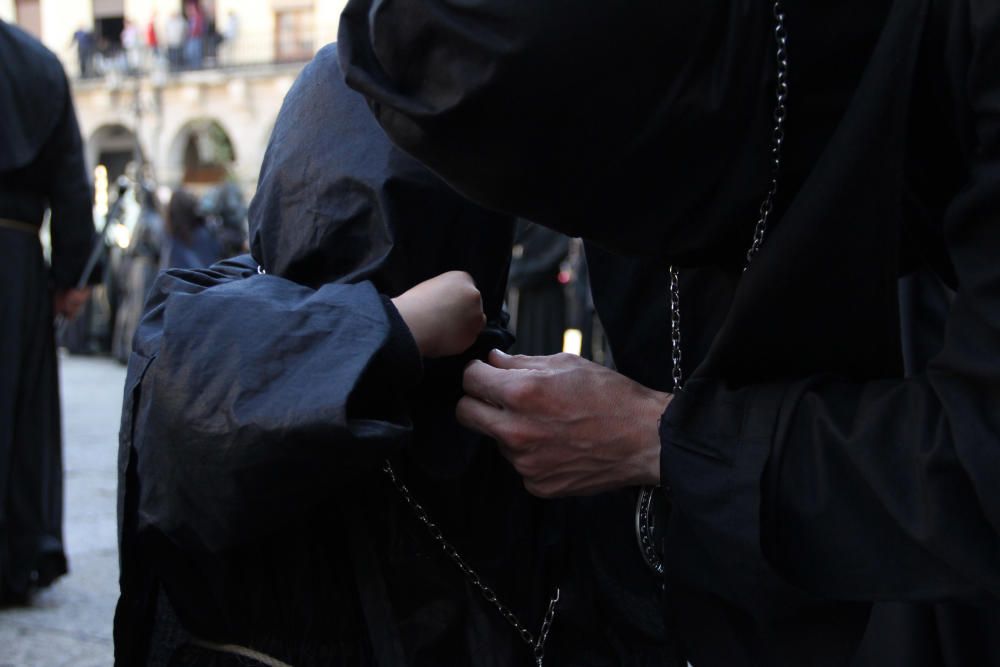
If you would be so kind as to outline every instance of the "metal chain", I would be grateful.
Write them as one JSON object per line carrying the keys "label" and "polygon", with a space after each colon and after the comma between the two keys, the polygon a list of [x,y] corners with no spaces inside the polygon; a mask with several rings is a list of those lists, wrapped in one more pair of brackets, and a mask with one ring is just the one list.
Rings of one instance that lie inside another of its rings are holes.
{"label": "metal chain", "polygon": [[664,566],[662,558],[655,544],[653,530],[652,504],[659,487],[653,486],[641,486],[636,508],[636,534],[639,548],[645,562],[655,575],[660,576],[664,575]]}
{"label": "metal chain", "polygon": [[675,266],[669,266],[670,315],[672,358],[672,365],[673,389],[674,393],[680,391],[683,383],[681,334],[680,290],[679,285],[679,271]]}
{"label": "metal chain", "polygon": [[775,107],[773,114],[773,127],[770,153],[771,157],[771,178],[769,188],[759,210],[759,217],[754,230],[752,241],[745,258],[744,272],[749,269],[750,264],[762,245],[778,188],[778,181],[782,164],[782,150],[785,139],[785,121],[787,116],[788,78],[787,35],[785,24],[785,16],[781,1],[777,0],[773,5],[773,14],[775,22],[774,33],[776,44],[776,70]]}
{"label": "metal chain", "polygon": [[[772,131],[770,153],[771,178],[767,192],[760,208],[751,243],[746,253],[743,272],[747,271],[762,245],[774,205],[782,164],[783,147],[785,142],[785,123],[787,115],[788,81],[787,33],[781,0],[776,0],[773,5],[776,69],[775,106],[772,117],[774,124]],[[636,535],[643,558],[649,568],[657,575],[663,575],[663,562],[653,539],[653,522],[652,501],[656,487],[643,486],[640,490],[636,508]],[[675,394],[681,390],[683,383],[679,271],[675,266],[669,266],[669,287],[673,390]]]}
{"label": "metal chain", "polygon": [[551,598],[537,638],[522,624],[514,612],[501,601],[491,587],[483,582],[476,571],[470,566],[451,543],[447,541],[438,525],[431,520],[426,510],[413,496],[406,485],[396,475],[389,461],[385,460],[383,469],[405,502],[413,512],[418,521],[424,525],[432,538],[453,562],[471,585],[476,588],[482,597],[498,611],[503,618],[515,631],[524,643],[530,647],[537,667],[543,667],[544,647],[555,616],[556,606],[560,598],[560,589],[556,588]]}

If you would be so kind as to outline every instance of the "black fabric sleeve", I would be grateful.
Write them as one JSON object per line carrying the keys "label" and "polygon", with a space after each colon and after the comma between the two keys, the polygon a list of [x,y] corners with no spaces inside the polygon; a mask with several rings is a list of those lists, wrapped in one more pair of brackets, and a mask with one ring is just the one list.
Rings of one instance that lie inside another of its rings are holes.
{"label": "black fabric sleeve", "polygon": [[[95,240],[95,232],[92,211],[92,193],[85,165],[84,150],[75,112],[67,83],[64,107],[61,118],[44,150],[44,161],[49,165],[47,195],[51,212],[52,275],[56,290],[74,287],[81,275]],[[92,275],[91,282],[97,282],[99,274]]]}
{"label": "black fabric sleeve", "polygon": [[968,9],[968,59],[956,69],[964,73],[955,87],[967,96],[969,173],[965,187],[951,203],[945,218],[945,237],[960,286],[948,317],[944,346],[924,374],[910,379],[858,383],[820,376],[776,387],[728,388],[718,382],[692,383],[667,411],[662,426],[662,475],[672,489],[674,505],[693,524],[707,552],[720,554],[733,573],[717,569],[720,577],[737,577],[765,559],[785,578],[808,592],[839,599],[874,600],[934,600],[1000,598],[1000,198],[1000,5],[971,2]]}
{"label": "black fabric sleeve", "polygon": [[136,339],[136,353],[151,360],[143,378],[132,450],[139,482],[138,527],[154,526],[181,546],[214,551],[256,539],[279,526],[284,518],[326,498],[344,477],[377,468],[385,456],[407,442],[411,429],[406,399],[421,377],[421,359],[403,321],[371,284],[327,284],[315,290],[278,277],[258,274],[248,257],[245,266],[233,261],[202,271],[169,271],[158,279]]}

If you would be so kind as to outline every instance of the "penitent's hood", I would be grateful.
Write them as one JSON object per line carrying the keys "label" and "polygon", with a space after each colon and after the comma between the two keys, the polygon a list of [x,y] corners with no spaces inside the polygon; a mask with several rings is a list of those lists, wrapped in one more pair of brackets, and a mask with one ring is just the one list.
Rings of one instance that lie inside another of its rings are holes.
{"label": "penitent's hood", "polygon": [[394,296],[422,281],[449,270],[463,270],[471,273],[483,295],[485,312],[492,319],[498,318],[503,300],[512,239],[513,219],[468,202],[416,161],[391,144],[374,119],[363,97],[345,85],[334,44],[323,49],[301,74],[287,96],[277,120],[263,164],[257,191],[249,212],[252,254],[267,272],[312,286],[333,282],[354,283],[370,279],[381,293]]}
{"label": "penitent's hood", "polygon": [[[718,260],[737,266],[748,245],[770,178],[777,66],[774,3],[757,0],[704,1],[634,0],[349,0],[340,21],[338,45],[348,84],[368,97],[376,117],[391,139],[473,200],[621,252],[682,265]],[[818,161],[868,67],[870,53],[884,26],[890,0],[843,0],[839,2],[787,3],[789,82],[787,139],[778,200],[778,215]],[[846,154],[857,155],[857,144],[843,140]]]}
{"label": "penitent's hood", "polygon": [[0,20],[0,171],[12,170],[26,166],[36,158],[63,115],[65,105],[70,103],[65,75],[57,58],[36,39],[17,27]]}

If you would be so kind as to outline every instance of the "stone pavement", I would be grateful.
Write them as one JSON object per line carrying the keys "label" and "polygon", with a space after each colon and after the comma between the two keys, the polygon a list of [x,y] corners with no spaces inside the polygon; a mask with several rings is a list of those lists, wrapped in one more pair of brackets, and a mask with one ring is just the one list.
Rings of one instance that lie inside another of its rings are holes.
{"label": "stone pavement", "polygon": [[63,356],[60,361],[63,416],[65,485],[65,537],[70,573],[34,598],[30,607],[0,610],[0,667],[109,667],[112,663],[112,619],[117,596],[116,479],[117,437],[125,369],[114,360]]}

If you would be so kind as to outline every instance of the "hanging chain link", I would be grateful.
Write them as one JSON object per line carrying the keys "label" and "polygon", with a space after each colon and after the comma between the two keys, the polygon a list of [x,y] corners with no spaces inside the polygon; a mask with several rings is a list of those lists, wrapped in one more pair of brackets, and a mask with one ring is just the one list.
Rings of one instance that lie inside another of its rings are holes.
{"label": "hanging chain link", "polygon": [[671,332],[673,393],[680,391],[683,381],[681,331],[679,272],[675,266],[669,266],[669,273],[670,321]]}
{"label": "hanging chain link", "polygon": [[[771,176],[767,193],[759,208],[759,216],[755,225],[751,243],[746,253],[743,273],[748,270],[764,241],[778,188],[785,138],[785,123],[787,115],[788,81],[787,33],[782,2],[778,0],[773,3],[776,68],[775,105],[772,117],[774,123],[771,136],[770,157]],[[636,534],[641,554],[648,567],[657,575],[663,575],[664,566],[653,537],[653,495],[658,487],[644,486],[640,488],[636,508]],[[678,393],[683,385],[681,333],[680,289],[679,270],[674,266],[669,266],[670,327],[673,392]]]}
{"label": "hanging chain link", "polygon": [[762,245],[778,188],[779,177],[782,165],[782,151],[785,140],[785,121],[787,116],[788,78],[787,35],[785,24],[785,15],[780,0],[773,3],[774,33],[776,45],[776,71],[775,108],[773,114],[773,125],[770,153],[771,178],[769,188],[759,210],[759,217],[755,226],[751,244],[745,258],[744,272],[749,269],[750,264]]}
{"label": "hanging chain link", "polygon": [[405,503],[412,511],[419,522],[424,525],[432,538],[442,550],[453,562],[467,580],[489,604],[496,608],[502,617],[515,631],[521,639],[531,650],[537,667],[543,667],[545,643],[547,639],[555,616],[557,604],[560,598],[560,591],[557,587],[550,599],[537,639],[521,622],[513,611],[501,601],[491,587],[482,581],[479,575],[465,560],[456,549],[444,536],[440,528],[429,516],[426,510],[413,496],[406,485],[397,476],[389,461],[384,462],[383,470],[397,490]]}

